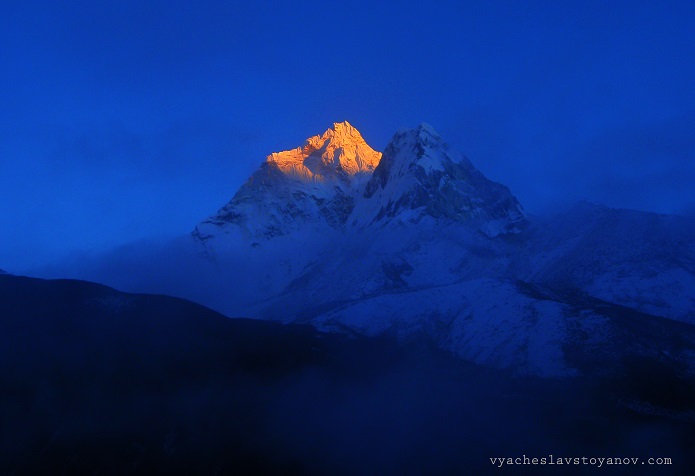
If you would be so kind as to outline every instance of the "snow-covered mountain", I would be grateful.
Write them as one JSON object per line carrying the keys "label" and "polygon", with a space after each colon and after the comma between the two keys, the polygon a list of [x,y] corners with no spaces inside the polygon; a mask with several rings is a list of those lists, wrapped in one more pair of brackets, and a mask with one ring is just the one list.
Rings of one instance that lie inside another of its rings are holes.
{"label": "snow-covered mountain", "polygon": [[462,155],[452,150],[430,125],[424,124],[413,130],[403,130],[395,135],[386,148],[383,156],[368,145],[357,130],[347,122],[335,124],[322,135],[310,137],[303,147],[271,154],[261,166],[222,209],[196,227],[194,235],[200,242],[232,234],[234,240],[258,242],[298,231],[361,228],[393,222],[417,223],[424,217],[439,218],[477,226],[489,236],[520,231],[526,221],[521,205],[505,186],[488,180]]}
{"label": "snow-covered mountain", "polygon": [[386,148],[383,157],[366,187],[363,199],[358,203],[351,219],[351,225],[365,226],[375,223],[395,220],[417,223],[423,217],[443,218],[464,223],[476,223],[489,237],[508,232],[518,232],[525,222],[524,210],[506,186],[488,180],[476,169],[466,157],[450,149],[448,145],[430,125],[422,124],[414,130],[405,130],[396,134]]}
{"label": "snow-covered mountain", "polygon": [[[506,187],[488,180],[462,155],[452,150],[433,128],[425,124],[396,133],[382,154],[368,146],[359,132],[347,122],[335,124],[322,135],[310,137],[302,147],[269,155],[260,167],[221,210],[198,225],[191,235],[209,257],[222,268],[242,267],[255,275],[256,292],[245,293],[249,301],[258,301],[255,307],[237,306],[221,310],[238,315],[266,314],[267,303],[292,289],[303,292],[300,282],[319,267],[334,274],[320,277],[317,286],[324,290],[323,298],[309,302],[317,304],[326,300],[341,299],[345,292],[352,296],[370,292],[384,278],[379,254],[398,268],[398,259],[393,257],[407,241],[410,247],[427,240],[439,243],[441,229],[448,228],[467,235],[463,242],[491,237],[518,234],[527,224],[521,205]],[[423,282],[429,283],[433,278],[446,283],[450,274],[433,262],[421,268]],[[448,250],[442,247],[425,260],[436,257],[446,263]],[[478,269],[492,267],[490,260],[483,260]]]}
{"label": "snow-covered mountain", "polygon": [[[592,352],[617,362],[631,354],[669,348],[669,358],[692,365],[695,350],[692,345],[679,346],[633,328],[635,323],[668,329],[695,324],[695,222],[688,218],[618,210],[585,204],[551,218],[529,218],[507,187],[485,178],[464,155],[452,150],[433,128],[425,124],[396,133],[381,154],[367,145],[358,131],[347,122],[337,123],[322,135],[311,137],[302,148],[271,154],[224,208],[197,226],[192,235],[194,241],[217,268],[241,269],[254,286],[240,299],[210,303],[227,313],[313,324],[323,330],[371,335],[393,334],[403,340],[423,338],[469,361],[537,375],[576,375],[584,372]],[[645,345],[634,346],[626,335],[636,338]],[[610,350],[618,339],[622,350]],[[233,277],[222,285],[235,286]]]}

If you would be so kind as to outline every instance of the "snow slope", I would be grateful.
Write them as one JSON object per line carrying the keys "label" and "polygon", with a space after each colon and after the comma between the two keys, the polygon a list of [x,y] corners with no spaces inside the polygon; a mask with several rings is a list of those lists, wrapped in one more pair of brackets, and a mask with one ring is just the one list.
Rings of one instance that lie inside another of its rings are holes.
{"label": "snow slope", "polygon": [[549,218],[536,221],[528,239],[529,245],[524,255],[529,267],[520,278],[552,287],[579,290],[600,299],[648,313],[695,324],[695,219],[683,216],[673,216],[627,210],[618,210],[586,203],[582,203],[565,213]]}

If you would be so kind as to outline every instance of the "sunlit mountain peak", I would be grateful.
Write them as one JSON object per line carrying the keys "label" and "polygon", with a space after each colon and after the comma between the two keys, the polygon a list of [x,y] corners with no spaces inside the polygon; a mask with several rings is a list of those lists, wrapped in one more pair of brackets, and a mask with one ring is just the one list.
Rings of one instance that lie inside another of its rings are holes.
{"label": "sunlit mountain peak", "polygon": [[267,161],[275,164],[285,174],[304,180],[310,180],[323,181],[328,178],[345,174],[352,176],[361,173],[371,173],[380,161],[382,154],[371,148],[365,141],[359,131],[348,122],[335,123],[321,135],[316,135],[307,139],[304,146],[286,151],[273,153],[267,157]]}
{"label": "sunlit mountain peak", "polygon": [[196,238],[203,241],[225,234],[238,235],[255,243],[298,232],[309,233],[408,224],[437,221],[462,224],[479,230],[489,237],[519,232],[525,223],[525,215],[520,204],[507,188],[486,178],[461,154],[451,149],[432,127],[424,123],[413,129],[404,129],[394,135],[382,154],[369,146],[357,129],[347,122],[339,122],[320,135],[309,137],[303,146],[290,150],[271,154],[227,204],[214,215],[200,223],[194,232]]}

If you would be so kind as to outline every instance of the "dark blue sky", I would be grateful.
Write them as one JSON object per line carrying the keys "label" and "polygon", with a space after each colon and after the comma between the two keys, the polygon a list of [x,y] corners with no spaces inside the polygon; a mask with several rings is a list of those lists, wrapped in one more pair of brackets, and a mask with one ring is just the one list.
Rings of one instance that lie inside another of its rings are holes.
{"label": "dark blue sky", "polygon": [[137,239],[183,234],[225,203],[268,153],[296,146],[337,121],[350,120],[373,147],[382,150],[395,130],[427,121],[489,177],[509,186],[530,213],[581,198],[613,206],[672,213],[695,213],[695,3],[654,1],[498,2],[249,2],[131,1],[112,2],[4,2],[0,10],[0,198],[0,268],[43,262],[77,249],[96,250]]}

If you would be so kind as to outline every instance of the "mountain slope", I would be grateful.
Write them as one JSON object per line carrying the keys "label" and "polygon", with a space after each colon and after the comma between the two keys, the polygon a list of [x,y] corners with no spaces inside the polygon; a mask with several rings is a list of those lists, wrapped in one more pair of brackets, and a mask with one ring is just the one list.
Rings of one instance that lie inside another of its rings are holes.
{"label": "mountain slope", "polygon": [[[257,315],[270,319],[280,317],[286,322],[310,323],[326,331],[371,336],[389,335],[406,342],[423,339],[466,360],[491,367],[508,369],[520,374],[548,376],[592,375],[598,370],[595,366],[584,364],[600,355],[603,369],[618,372],[624,360],[638,356],[660,360],[664,352],[673,366],[683,367],[689,375],[695,373],[695,326],[636,311],[633,306],[621,306],[595,297],[579,289],[556,288],[503,276],[514,266],[514,250],[523,251],[517,244],[494,247],[476,246],[473,239],[455,249],[451,239],[433,237],[416,248],[396,248],[391,255],[374,245],[370,248],[343,248],[345,256],[342,260],[336,254],[324,257],[288,286],[284,293],[265,302]],[[641,323],[645,329],[660,328],[672,337],[640,330],[636,323]],[[354,259],[360,249],[372,259]]]}
{"label": "mountain slope", "polygon": [[[226,318],[190,302],[162,296],[124,294],[93,283],[66,280],[48,281],[4,275],[0,277],[0,368],[0,473],[6,474],[368,474],[450,474],[473,471],[477,474],[496,474],[500,471],[479,455],[514,454],[525,451],[545,455],[548,447],[563,454],[637,454],[641,457],[673,457],[670,474],[689,474],[693,463],[691,423],[684,417],[692,406],[695,388],[681,377],[664,371],[655,360],[630,365],[626,376],[610,374],[609,378],[545,380],[511,378],[508,374],[465,364],[424,346],[398,346],[388,339],[343,338],[319,333],[307,326],[285,326],[270,322]],[[660,407],[665,415],[646,419],[635,412],[636,404]]]}
{"label": "mountain slope", "polygon": [[695,219],[683,216],[673,216],[627,210],[619,210],[583,203],[559,215],[535,220],[528,241],[528,246],[522,255],[527,269],[519,276],[523,279],[559,289],[578,290],[594,297],[639,311],[695,324]]}

